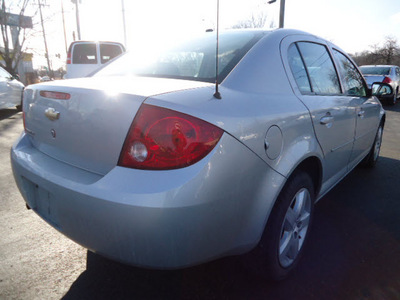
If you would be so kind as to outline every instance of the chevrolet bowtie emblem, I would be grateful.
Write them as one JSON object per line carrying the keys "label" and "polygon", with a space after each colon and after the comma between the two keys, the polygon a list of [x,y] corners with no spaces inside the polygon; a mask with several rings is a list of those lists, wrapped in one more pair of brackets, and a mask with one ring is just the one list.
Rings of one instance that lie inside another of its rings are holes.
{"label": "chevrolet bowtie emblem", "polygon": [[60,115],[60,112],[57,111],[53,108],[47,108],[45,111],[45,116],[52,121],[56,121],[55,120],[59,119]]}

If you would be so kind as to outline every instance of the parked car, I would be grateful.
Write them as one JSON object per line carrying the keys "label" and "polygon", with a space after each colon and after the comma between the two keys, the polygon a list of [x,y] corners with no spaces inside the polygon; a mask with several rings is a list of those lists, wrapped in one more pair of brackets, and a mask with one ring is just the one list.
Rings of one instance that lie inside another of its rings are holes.
{"label": "parked car", "polygon": [[0,109],[15,107],[20,110],[21,108],[22,93],[25,86],[18,80],[16,76],[13,76],[4,69],[5,68],[0,67]]}
{"label": "parked car", "polygon": [[114,58],[125,52],[125,47],[121,43],[115,42],[108,42],[100,41],[102,42],[88,41],[77,41],[70,44],[67,55],[66,73],[63,77],[66,79],[84,77],[95,71]]}
{"label": "parked car", "polygon": [[[29,86],[25,89],[23,105],[25,130],[12,148],[11,159],[16,182],[28,206],[52,226],[73,240],[94,252],[125,263],[148,268],[165,269],[183,268],[226,256],[249,253],[244,257],[258,260],[255,264],[268,276],[275,279],[285,278],[298,263],[309,235],[315,204],[347,174],[360,163],[373,167],[378,160],[386,113],[350,57],[330,42],[300,31],[282,29],[273,31],[243,30],[221,32],[219,40],[218,73],[216,77],[215,33],[208,33],[161,53],[152,60],[133,53],[123,55],[91,77]],[[373,89],[393,93],[389,85],[378,82]]]}
{"label": "parked car", "polygon": [[52,81],[53,79],[50,77],[46,75],[42,77],[39,77],[39,81],[42,82]]}
{"label": "parked car", "polygon": [[389,97],[391,98],[386,100],[388,104],[392,105],[396,104],[397,100],[400,96],[399,90],[400,84],[400,69],[398,66],[390,65],[366,65],[359,67],[364,76],[366,80],[369,88],[375,82],[382,82],[390,84],[394,91],[393,97]]}

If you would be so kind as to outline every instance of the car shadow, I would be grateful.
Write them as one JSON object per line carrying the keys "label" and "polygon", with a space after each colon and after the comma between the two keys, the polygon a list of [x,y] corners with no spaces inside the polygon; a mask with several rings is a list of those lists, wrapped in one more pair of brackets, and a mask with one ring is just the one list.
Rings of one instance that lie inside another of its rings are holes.
{"label": "car shadow", "polygon": [[107,299],[111,298],[124,299],[400,299],[400,293],[400,202],[400,190],[395,184],[400,173],[400,161],[381,157],[375,169],[357,168],[321,200],[316,207],[313,228],[310,234],[310,240],[303,258],[290,277],[281,282],[269,282],[249,271],[238,257],[223,259],[196,267],[175,271],[153,271],[127,266],[88,252],[87,259],[87,269],[75,281],[63,299]]}
{"label": "car shadow", "polygon": [[0,109],[0,121],[6,119],[10,118],[15,115],[19,113],[20,112],[16,109]]}
{"label": "car shadow", "polygon": [[394,105],[383,104],[383,108],[388,111],[400,112],[400,99],[398,99],[396,104]]}

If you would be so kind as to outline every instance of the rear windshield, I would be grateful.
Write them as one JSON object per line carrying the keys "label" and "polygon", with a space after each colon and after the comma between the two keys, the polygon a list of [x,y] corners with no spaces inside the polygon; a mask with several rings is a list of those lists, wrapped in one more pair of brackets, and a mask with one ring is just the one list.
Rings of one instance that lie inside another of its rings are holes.
{"label": "rear windshield", "polygon": [[[216,36],[215,32],[210,32],[203,35],[180,44],[170,49],[149,53],[150,49],[146,49],[141,53],[137,51],[124,55],[98,72],[93,76],[114,76],[135,75],[139,76],[183,79],[210,82],[215,82],[216,66]],[[228,31],[220,34],[219,43],[219,81],[222,81],[250,49],[267,32],[253,31]]]}
{"label": "rear windshield", "polygon": [[389,75],[390,73],[390,67],[371,67],[363,66],[365,67],[360,67],[361,72],[365,75]]}
{"label": "rear windshield", "polygon": [[101,63],[103,64],[114,58],[119,55],[123,52],[121,46],[113,44],[103,43],[100,44],[100,49]]}
{"label": "rear windshield", "polygon": [[97,63],[97,59],[96,44],[94,43],[79,43],[74,45],[73,50],[72,64],[95,64]]}

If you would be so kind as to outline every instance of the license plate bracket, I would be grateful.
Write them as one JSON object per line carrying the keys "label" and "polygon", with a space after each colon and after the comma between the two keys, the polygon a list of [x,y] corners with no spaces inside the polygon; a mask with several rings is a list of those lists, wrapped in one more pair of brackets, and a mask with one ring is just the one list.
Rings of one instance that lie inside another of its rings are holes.
{"label": "license plate bracket", "polygon": [[54,226],[58,228],[59,227],[58,223],[58,214],[55,205],[54,201],[55,199],[53,194],[39,186],[39,185],[32,182],[25,178],[23,178],[23,184],[26,196],[25,199],[29,207],[45,220],[50,223]]}

